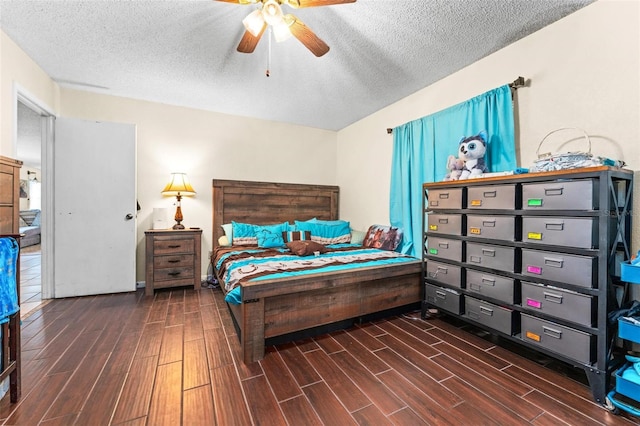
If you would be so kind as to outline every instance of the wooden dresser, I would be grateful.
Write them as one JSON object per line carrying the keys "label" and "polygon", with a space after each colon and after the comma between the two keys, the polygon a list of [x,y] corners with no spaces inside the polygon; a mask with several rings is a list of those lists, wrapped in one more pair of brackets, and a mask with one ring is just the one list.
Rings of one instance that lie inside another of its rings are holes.
{"label": "wooden dresser", "polygon": [[196,290],[200,284],[201,256],[201,229],[192,229],[178,230],[168,229],[166,230],[151,230],[145,231],[146,239],[146,275],[145,292],[147,296],[153,295],[155,289],[185,286],[193,285]]}
{"label": "wooden dresser", "polygon": [[22,165],[22,161],[0,156],[0,233],[4,234],[19,233],[19,197],[20,169]]}

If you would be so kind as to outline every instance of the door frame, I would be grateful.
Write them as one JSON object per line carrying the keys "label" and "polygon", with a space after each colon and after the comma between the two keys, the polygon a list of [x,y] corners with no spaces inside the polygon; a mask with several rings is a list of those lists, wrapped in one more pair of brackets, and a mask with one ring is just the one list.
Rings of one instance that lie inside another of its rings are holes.
{"label": "door frame", "polygon": [[18,83],[14,82],[12,98],[13,118],[13,132],[12,136],[14,153],[17,152],[18,100],[41,116],[41,165],[42,187],[41,230],[41,283],[42,299],[50,299],[54,297],[53,244],[53,196],[53,150],[54,126],[56,115],[51,107]]}

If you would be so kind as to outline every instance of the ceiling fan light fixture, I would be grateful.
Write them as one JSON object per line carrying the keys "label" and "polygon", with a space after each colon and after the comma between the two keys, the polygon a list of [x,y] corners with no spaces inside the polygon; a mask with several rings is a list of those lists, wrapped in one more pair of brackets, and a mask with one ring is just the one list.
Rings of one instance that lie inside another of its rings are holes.
{"label": "ceiling fan light fixture", "polygon": [[283,13],[279,3],[275,0],[267,0],[264,4],[262,9],[262,13],[264,21],[270,25],[275,27],[277,25],[283,22]]}
{"label": "ceiling fan light fixture", "polygon": [[273,34],[276,42],[281,42],[293,37],[288,24],[284,20],[280,23],[272,26],[273,30]]}
{"label": "ceiling fan light fixture", "polygon": [[261,32],[265,22],[261,10],[257,9],[244,18],[242,22],[246,30],[250,33],[256,38]]}

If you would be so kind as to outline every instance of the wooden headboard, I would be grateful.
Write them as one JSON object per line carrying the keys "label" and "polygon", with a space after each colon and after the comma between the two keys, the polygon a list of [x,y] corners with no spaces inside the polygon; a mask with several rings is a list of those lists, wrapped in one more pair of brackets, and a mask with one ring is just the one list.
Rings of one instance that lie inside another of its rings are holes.
{"label": "wooden headboard", "polygon": [[213,246],[217,247],[219,237],[223,235],[222,225],[232,221],[255,224],[273,224],[287,221],[293,224],[295,220],[307,220],[315,217],[322,220],[337,220],[339,215],[339,186],[299,184],[225,180],[213,179]]}

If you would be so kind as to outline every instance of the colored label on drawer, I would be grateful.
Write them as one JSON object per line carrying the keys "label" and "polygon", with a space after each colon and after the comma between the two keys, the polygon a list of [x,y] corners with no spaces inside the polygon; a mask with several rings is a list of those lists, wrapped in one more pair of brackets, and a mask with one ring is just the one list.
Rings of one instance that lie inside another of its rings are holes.
{"label": "colored label on drawer", "polygon": [[534,333],[529,331],[526,332],[526,337],[537,342],[540,342],[541,338],[540,339],[540,335]]}
{"label": "colored label on drawer", "polygon": [[527,235],[528,239],[533,240],[541,240],[542,238],[542,234],[540,233],[533,232],[529,232]]}
{"label": "colored label on drawer", "polygon": [[429,225],[429,230],[435,231],[439,228],[438,227],[437,225]]}
{"label": "colored label on drawer", "polygon": [[482,204],[482,200],[471,200],[470,205],[473,206],[481,206]]}
{"label": "colored label on drawer", "polygon": [[541,302],[537,300],[527,298],[526,305],[532,307],[539,309],[541,308]]}
{"label": "colored label on drawer", "polygon": [[543,202],[542,203],[542,199],[530,199],[527,201],[527,205],[530,206],[542,206]]}
{"label": "colored label on drawer", "polygon": [[429,251],[429,253],[433,255],[437,255],[438,253],[438,249],[434,248],[430,248]]}
{"label": "colored label on drawer", "polygon": [[469,231],[470,231],[471,235],[472,234],[480,235],[481,233],[481,228],[471,227]]}
{"label": "colored label on drawer", "polygon": [[525,269],[530,273],[540,275],[542,274],[542,268],[540,267],[530,265]]}

